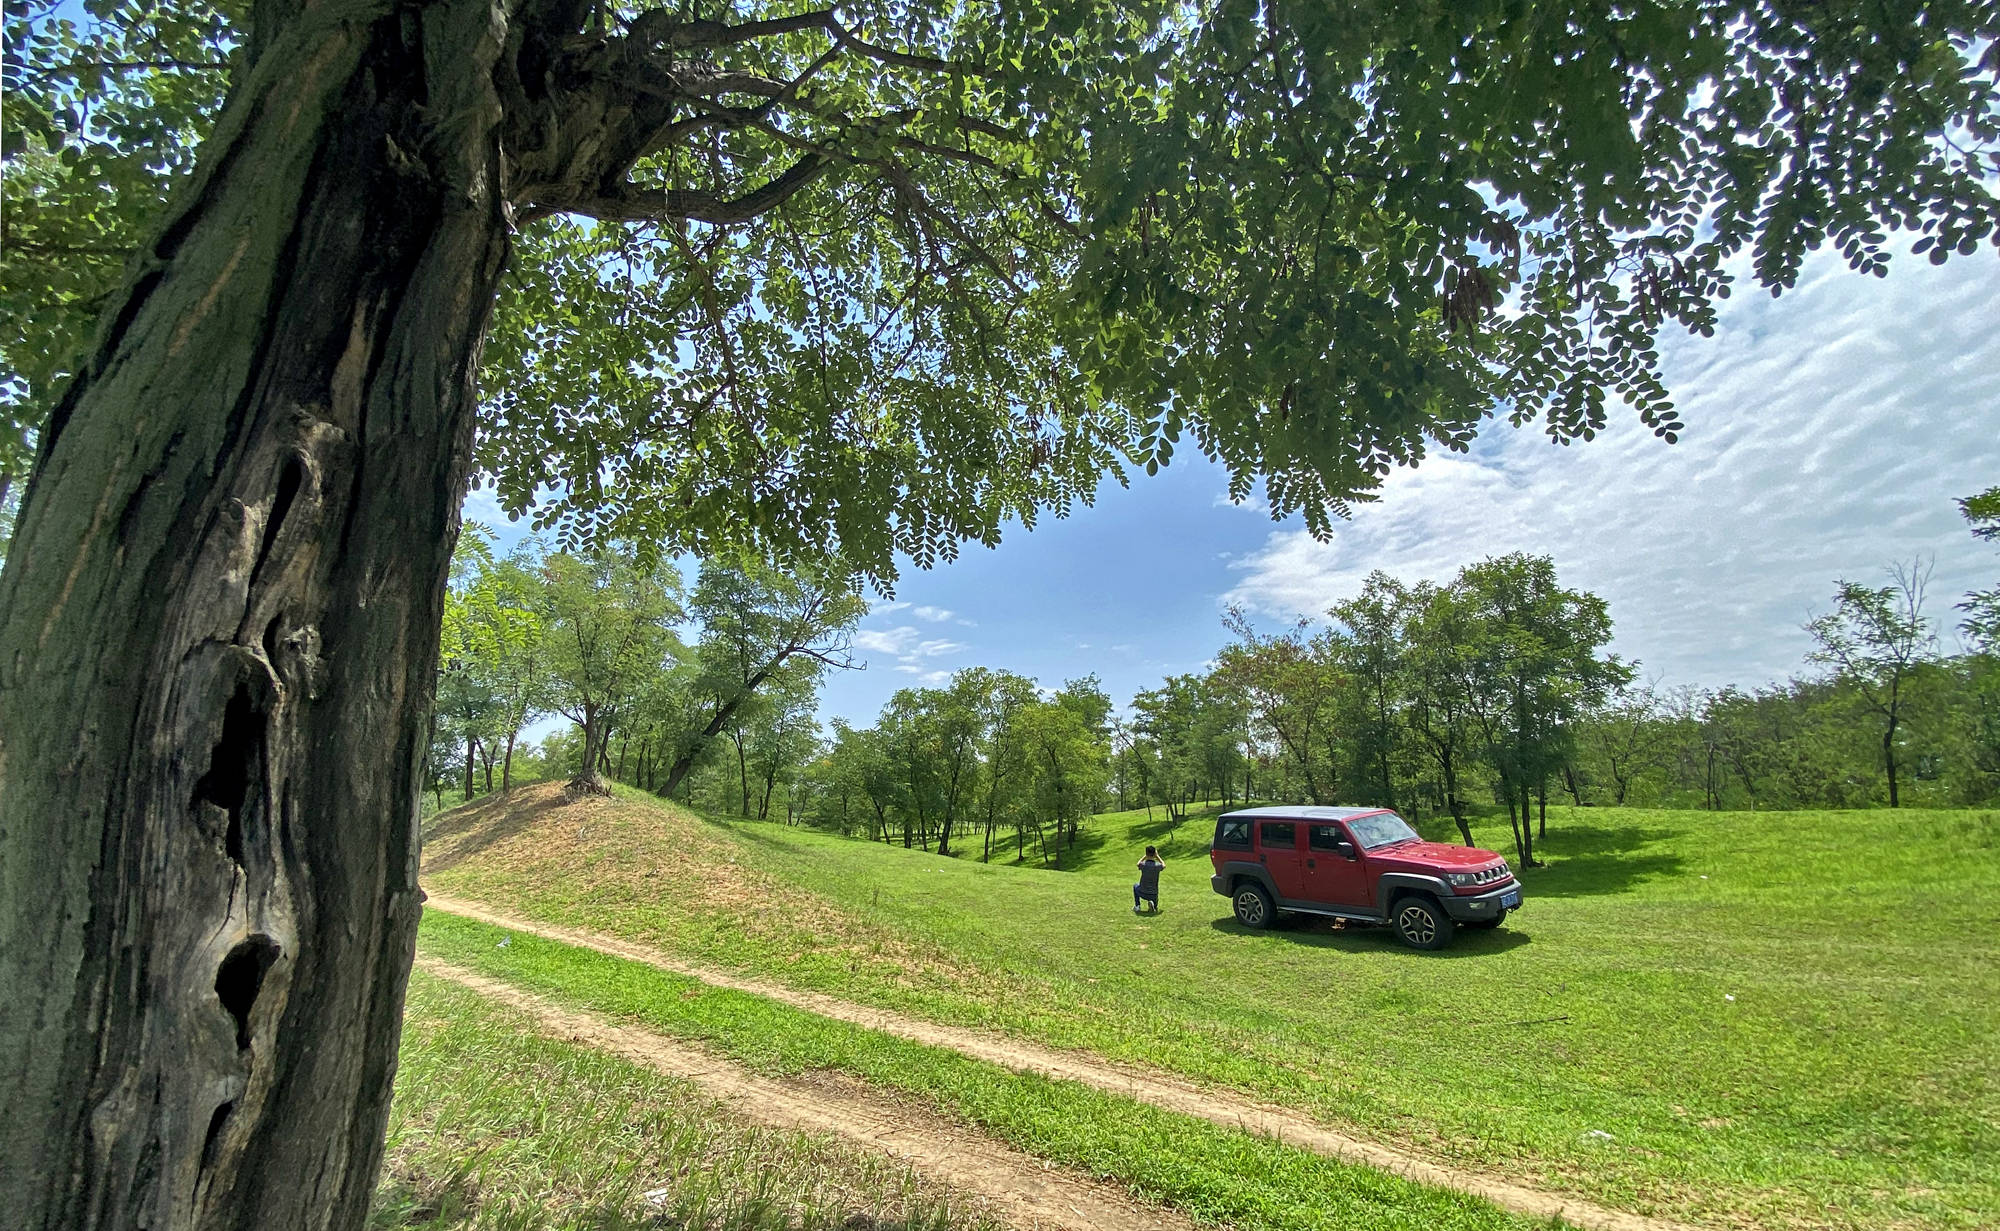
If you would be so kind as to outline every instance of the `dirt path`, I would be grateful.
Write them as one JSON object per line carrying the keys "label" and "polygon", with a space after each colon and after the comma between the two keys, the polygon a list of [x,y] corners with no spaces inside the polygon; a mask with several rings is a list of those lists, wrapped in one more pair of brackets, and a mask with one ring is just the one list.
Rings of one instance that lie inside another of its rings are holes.
{"label": "dirt path", "polygon": [[1587,1231],[1692,1231],[1686,1224],[1611,1209],[1425,1160],[1399,1149],[1339,1132],[1292,1110],[1255,1101],[1238,1094],[1196,1086],[1181,1079],[973,1029],[938,1024],[812,992],[680,962],[655,950],[605,935],[535,921],[468,900],[432,893],[427,906],[482,922],[634,960],[718,987],[749,993],[924,1044],[946,1048],[1012,1069],[1076,1082],[1347,1161],[1368,1165],[1422,1183],[1480,1197],[1506,1209],[1535,1218],[1558,1217]]}
{"label": "dirt path", "polygon": [[560,1007],[543,998],[437,959],[419,956],[416,968],[526,1012],[547,1032],[691,1082],[750,1121],[774,1127],[834,1134],[905,1161],[918,1171],[978,1199],[1010,1225],[1028,1231],[1047,1229],[1127,1231],[1194,1231],[1195,1224],[1162,1207],[1143,1205],[1113,1186],[1086,1181],[997,1142],[872,1093],[861,1083],[818,1078],[781,1080],[759,1076],[682,1041],[637,1028],[613,1024],[595,1015]]}

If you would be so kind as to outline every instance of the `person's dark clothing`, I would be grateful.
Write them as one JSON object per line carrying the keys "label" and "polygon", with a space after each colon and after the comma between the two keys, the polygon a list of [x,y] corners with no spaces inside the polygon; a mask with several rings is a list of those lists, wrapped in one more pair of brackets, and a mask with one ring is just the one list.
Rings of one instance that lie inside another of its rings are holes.
{"label": "person's dark clothing", "polygon": [[1159,878],[1164,868],[1164,862],[1156,858],[1141,860],[1137,865],[1142,879],[1132,887],[1136,911],[1142,901],[1149,902],[1158,910]]}

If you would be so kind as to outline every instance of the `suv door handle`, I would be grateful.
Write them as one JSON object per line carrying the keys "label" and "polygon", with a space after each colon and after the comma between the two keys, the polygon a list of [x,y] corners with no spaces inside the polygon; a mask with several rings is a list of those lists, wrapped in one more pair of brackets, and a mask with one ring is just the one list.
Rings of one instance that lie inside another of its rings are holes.
{"label": "suv door handle", "polygon": [[1306,865],[1310,869],[1316,866],[1314,859],[1309,858]]}

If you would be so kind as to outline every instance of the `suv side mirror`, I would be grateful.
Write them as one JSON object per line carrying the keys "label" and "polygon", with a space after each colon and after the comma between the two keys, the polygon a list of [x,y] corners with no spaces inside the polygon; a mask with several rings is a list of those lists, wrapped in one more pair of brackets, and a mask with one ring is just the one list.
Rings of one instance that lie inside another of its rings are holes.
{"label": "suv side mirror", "polygon": [[1359,857],[1355,845],[1350,841],[1343,839],[1336,842],[1334,852],[1342,858],[1349,860],[1355,860]]}

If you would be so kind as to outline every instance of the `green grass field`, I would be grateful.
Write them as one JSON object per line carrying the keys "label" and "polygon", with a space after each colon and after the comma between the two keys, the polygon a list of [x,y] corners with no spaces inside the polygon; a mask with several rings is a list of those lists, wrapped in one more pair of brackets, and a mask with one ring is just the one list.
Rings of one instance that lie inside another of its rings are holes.
{"label": "green grass field", "polygon": [[877,1155],[840,1148],[812,1136],[743,1126],[693,1087],[611,1056],[537,1035],[526,1016],[419,971],[412,975],[383,1179],[370,1225],[419,1231],[627,1231],[668,1226],[720,1231],[830,1231],[863,1227],[884,1231],[998,1231],[998,1225],[976,1211],[955,1209],[948,1194]]}
{"label": "green grass field", "polygon": [[1083,1174],[1116,1181],[1143,1199],[1166,1201],[1200,1220],[1228,1223],[1242,1231],[1332,1231],[1363,1226],[1388,1231],[1523,1231],[1546,1224],[1503,1212],[1482,1200],[1414,1183],[1366,1166],[1341,1162],[1069,1082],[1025,1074],[739,992],[710,988],[637,962],[440,914],[426,918],[423,951],[551,999],[702,1044],[769,1076],[828,1070],[845,1073]]}
{"label": "green grass field", "polygon": [[[1990,813],[1904,812],[1757,814],[1552,809],[1545,867],[1527,873],[1528,907],[1497,933],[1466,933],[1443,954],[1411,953],[1381,930],[1336,931],[1322,923],[1259,934],[1240,931],[1207,885],[1206,825],[1192,821],[1177,834],[1140,812],[1100,818],[1073,871],[983,865],[762,824],[700,820],[638,797],[552,809],[553,795],[521,794],[434,821],[426,884],[558,922],[621,934],[679,954],[943,1021],[981,1025],[1233,1086],[1451,1163],[1626,1209],[1723,1226],[1989,1227],[2000,1223],[1999,984],[1991,958],[2000,902],[1983,888],[2000,878],[2000,816]],[[1160,917],[1130,914],[1130,865],[1150,840],[1169,858]],[[1486,845],[1503,846],[1504,823],[1476,831]]]}

